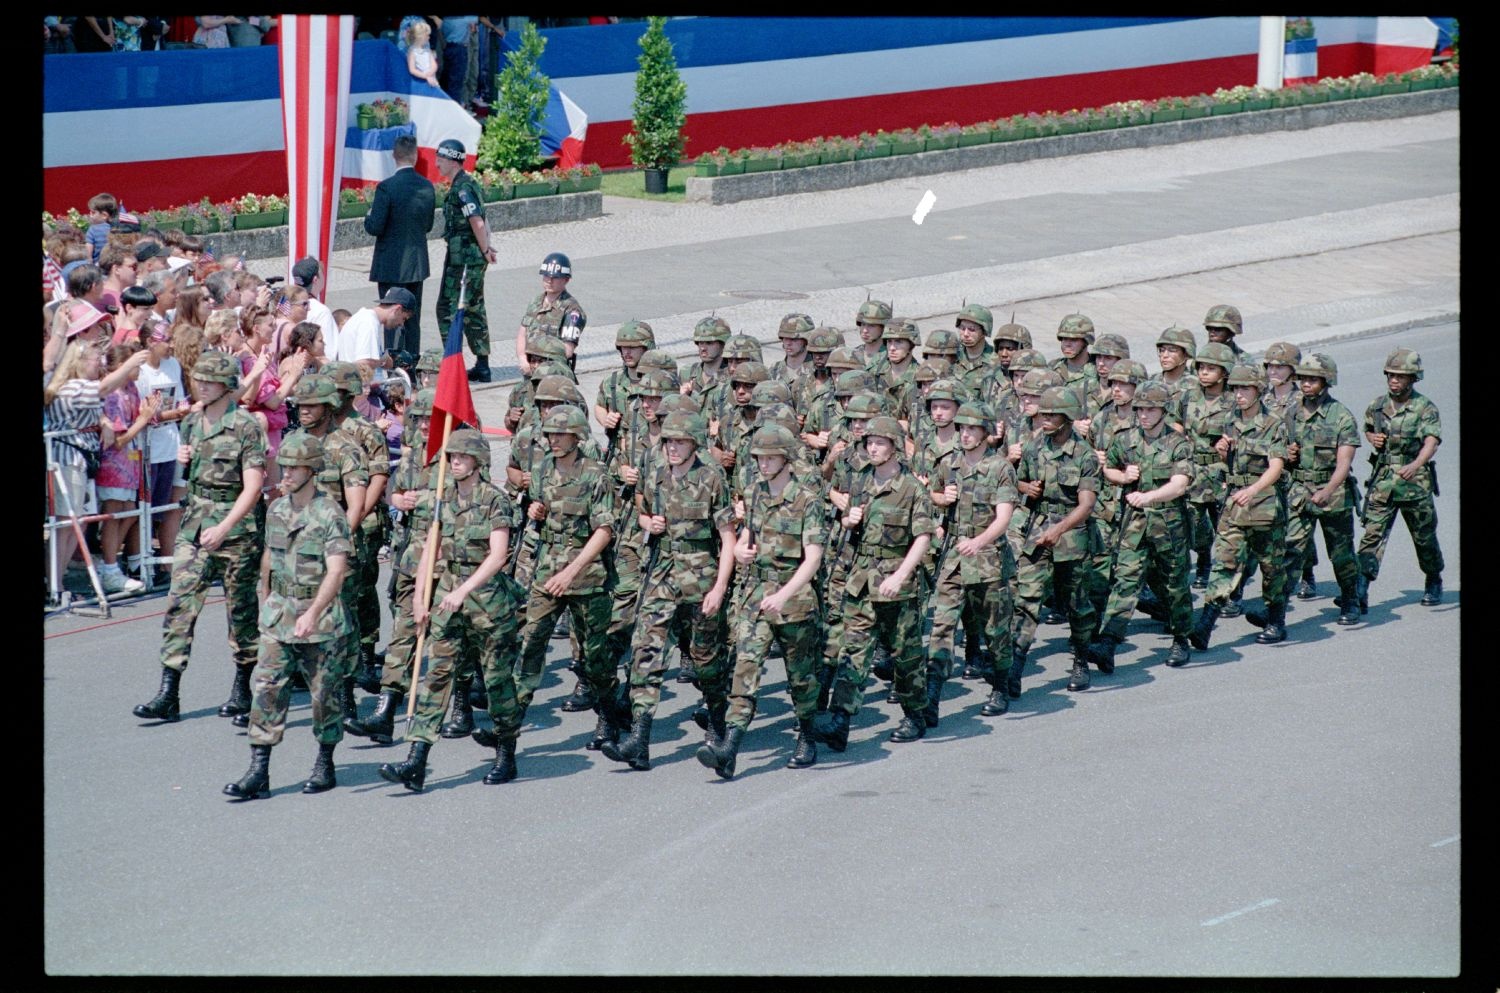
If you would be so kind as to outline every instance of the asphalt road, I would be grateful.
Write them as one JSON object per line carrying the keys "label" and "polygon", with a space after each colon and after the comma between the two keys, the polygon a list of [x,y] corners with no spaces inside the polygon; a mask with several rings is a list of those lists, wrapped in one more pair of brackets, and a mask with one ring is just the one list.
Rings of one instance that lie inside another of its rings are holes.
{"label": "asphalt road", "polygon": [[783,770],[796,729],[775,662],[734,781],[722,783],[692,757],[701,735],[687,717],[695,702],[671,681],[657,721],[651,773],[632,772],[584,749],[593,715],[563,713],[562,641],[520,741],[521,780],[496,788],[480,784],[491,755],[467,740],[434,747],[427,793],[415,796],[378,778],[376,767],[406,752],[349,738],[339,749],[338,789],[316,797],[298,792],[316,753],[306,695],[295,696],[286,742],[272,754],[272,797],[238,805],[219,793],[247,765],[247,738],[214,713],[229,689],[222,606],[205,609],[178,724],[147,726],[129,712],[156,689],[161,598],[118,607],[111,622],[64,616],[46,623],[44,707],[44,967],[50,975],[849,974],[1092,976],[1454,976],[1460,968],[1459,533],[1458,327],[1449,324],[1331,345],[1342,379],[1334,392],[1358,413],[1383,387],[1379,365],[1398,342],[1419,348],[1429,372],[1421,387],[1444,411],[1439,517],[1449,593],[1439,609],[1419,607],[1422,580],[1403,526],[1398,523],[1365,625],[1338,629],[1326,556],[1320,570],[1322,600],[1293,602],[1287,643],[1260,647],[1244,620],[1221,621],[1212,648],[1179,671],[1161,666],[1168,638],[1141,619],[1114,675],[1070,695],[1064,627],[1043,627],[1021,699],[1004,718],[980,719],[981,686],[950,683],[939,728],[917,744],[887,744],[897,711],[877,690],[856,719],[850,749],[804,771]]}

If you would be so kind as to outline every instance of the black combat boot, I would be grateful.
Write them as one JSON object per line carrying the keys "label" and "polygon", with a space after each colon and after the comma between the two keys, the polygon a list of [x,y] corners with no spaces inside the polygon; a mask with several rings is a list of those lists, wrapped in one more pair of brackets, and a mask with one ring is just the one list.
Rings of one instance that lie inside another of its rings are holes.
{"label": "black combat boot", "polygon": [[496,751],[496,761],[492,768],[483,778],[483,782],[488,785],[496,785],[506,783],[515,779],[518,774],[515,756],[517,742],[517,738],[511,738],[505,741],[497,741],[495,745]]}
{"label": "black combat boot", "polygon": [[1115,658],[1119,640],[1116,636],[1106,633],[1088,645],[1086,651],[1087,659],[1095,665],[1102,674],[1112,674],[1115,668]]}
{"label": "black combat boot", "polygon": [[345,718],[344,727],[349,734],[361,737],[367,737],[380,744],[388,744],[392,742],[395,717],[404,699],[404,694],[399,691],[387,689],[382,691],[375,709],[369,717],[362,720]]}
{"label": "black combat boot", "polygon": [[1209,581],[1211,570],[1211,560],[1209,551],[1199,552],[1196,568],[1195,577],[1191,585],[1193,589],[1206,589]]}
{"label": "black combat boot", "polygon": [[978,641],[971,639],[965,639],[964,645],[965,653],[965,661],[962,673],[962,679],[975,680],[983,678]]}
{"label": "black combat boot", "polygon": [[727,729],[726,722],[728,705],[727,700],[707,708],[708,725],[705,729],[705,743],[717,747],[723,742]]}
{"label": "black combat boot", "polygon": [[309,777],[301,791],[305,794],[319,793],[336,787],[335,768],[333,757],[336,743],[325,743],[319,742],[319,753]]}
{"label": "black combat boot", "polygon": [[903,706],[903,718],[896,728],[888,736],[888,740],[894,743],[904,743],[918,740],[925,736],[926,730],[926,724],[921,711]]}
{"label": "black combat boot", "polygon": [[1424,593],[1420,601],[1420,605],[1427,606],[1435,606],[1441,603],[1443,592],[1441,574],[1426,575]]}
{"label": "black combat boot", "polygon": [[560,708],[565,712],[581,712],[595,709],[596,699],[594,691],[584,677],[582,659],[574,659],[569,668],[576,676],[575,686],[570,696],[565,699]]}
{"label": "black combat boot", "polygon": [[269,790],[268,766],[272,745],[251,745],[252,758],[248,769],[238,782],[227,784],[223,789],[224,794],[243,800],[253,799],[266,794]]}
{"label": "black combat boot", "polygon": [[873,654],[872,663],[872,672],[877,678],[888,681],[894,679],[894,660],[887,647],[877,641]]}
{"label": "black combat boot", "polygon": [[816,764],[817,753],[812,720],[801,720],[799,724],[799,733],[794,751],[786,764],[786,768],[805,768]]}
{"label": "black combat boot", "polygon": [[720,740],[713,744],[706,742],[696,752],[697,760],[706,767],[712,768],[719,777],[727,780],[733,778],[737,757],[744,731],[739,726],[732,726],[727,728]]}
{"label": "black combat boot", "polygon": [[1024,650],[1014,648],[1012,661],[1006,676],[1006,692],[1011,700],[1019,699],[1021,694],[1021,681],[1030,648]]}
{"label": "black combat boot", "polygon": [[1284,602],[1267,608],[1267,622],[1260,634],[1256,636],[1256,642],[1262,644],[1274,644],[1285,640],[1287,635],[1285,625],[1286,606]]}
{"label": "black combat boot", "polygon": [[697,684],[697,673],[690,659],[684,654],[681,658],[676,682],[680,684]]}
{"label": "black combat boot", "polygon": [[1087,663],[1081,651],[1074,649],[1072,654],[1073,662],[1067,689],[1074,692],[1089,689],[1091,682]]}
{"label": "black combat boot", "polygon": [[1148,587],[1143,587],[1137,602],[1137,608],[1139,612],[1159,622],[1165,622],[1169,619],[1170,611],[1166,604],[1161,601]]}
{"label": "black combat boot", "polygon": [[222,717],[231,717],[249,712],[251,705],[250,685],[254,664],[236,666],[230,696],[218,710],[218,715]]}
{"label": "black combat boot", "polygon": [[355,682],[357,687],[371,694],[378,694],[381,689],[380,679],[381,671],[373,643],[360,642],[358,653],[358,665],[355,676]]}
{"label": "black combat boot", "polygon": [[341,695],[341,716],[358,716],[358,709],[354,693],[355,685],[354,680],[352,676],[345,679],[341,685],[340,691]]}
{"label": "black combat boot", "polygon": [[1231,592],[1227,601],[1222,607],[1220,615],[1226,618],[1233,618],[1242,616],[1244,609],[1242,605],[1242,598],[1243,594],[1241,586],[1237,585]]}
{"label": "black combat boot", "polygon": [[426,773],[426,760],[432,744],[425,742],[417,741],[412,743],[407,760],[399,764],[386,763],[379,767],[379,774],[389,782],[401,784],[407,789],[418,793],[422,792]]}
{"label": "black combat boot", "polygon": [[649,746],[653,716],[648,713],[643,713],[633,720],[629,734],[617,741],[605,742],[599,750],[612,761],[627,763],[634,769],[645,771],[650,769]]}
{"label": "black combat boot", "polygon": [[1179,667],[1186,664],[1191,659],[1191,654],[1188,639],[1182,636],[1174,636],[1172,646],[1166,658],[1166,665],[1170,667]]}
{"label": "black combat boot", "polygon": [[1201,607],[1198,619],[1189,637],[1190,645],[1200,651],[1207,650],[1212,631],[1220,614],[1220,607],[1206,603]]}
{"label": "black combat boot", "polygon": [[488,693],[483,681],[482,673],[476,669],[468,688],[468,700],[471,707],[477,710],[485,710],[488,706]]}
{"label": "black combat boot", "polygon": [[1270,613],[1269,606],[1262,609],[1257,609],[1253,608],[1249,609],[1244,612],[1244,619],[1253,626],[1259,628],[1265,628],[1269,621]]}
{"label": "black combat boot", "polygon": [[1006,690],[1006,683],[1008,675],[997,672],[990,678],[990,684],[992,691],[980,710],[981,716],[991,717],[1005,714],[1009,708],[1009,699]]}
{"label": "black combat boot", "polygon": [[250,721],[250,713],[243,713],[234,716],[230,719],[230,723],[236,728],[241,729],[248,728]]}
{"label": "black combat boot", "polygon": [[900,704],[900,694],[894,682],[889,685],[885,700],[889,704]]}
{"label": "black combat boot", "polygon": [[615,743],[618,739],[618,731],[610,717],[606,714],[603,708],[596,705],[595,709],[598,713],[595,730],[591,738],[585,745],[586,749],[592,751],[599,751],[607,743]]}
{"label": "black combat boot", "polygon": [[1317,598],[1316,579],[1311,565],[1306,565],[1303,570],[1301,578],[1296,591],[1296,598],[1303,600],[1309,600]]}
{"label": "black combat boot", "polygon": [[563,640],[570,637],[571,628],[570,613],[565,609],[558,617],[551,636],[552,640]]}
{"label": "black combat boot", "polygon": [[1339,600],[1340,615],[1336,623],[1342,626],[1351,626],[1360,623],[1361,615],[1358,602],[1358,597],[1353,586],[1341,587],[1341,592]]}
{"label": "black combat boot", "polygon": [[132,711],[136,717],[171,722],[177,721],[180,717],[179,686],[183,670],[162,666],[160,686],[156,697],[147,703],[135,706]]}
{"label": "black combat boot", "polygon": [[926,682],[926,702],[922,712],[923,720],[926,728],[936,728],[939,724],[939,708],[945,680],[929,671]]}
{"label": "black combat boot", "polygon": [[442,737],[452,739],[470,736],[474,729],[473,708],[469,703],[467,690],[454,687],[450,702],[450,711],[448,721],[441,725],[439,732]]}
{"label": "black combat boot", "polygon": [[835,709],[818,714],[814,720],[812,732],[815,740],[829,746],[833,751],[841,753],[847,748],[850,722],[850,715],[841,709]]}
{"label": "black combat boot", "polygon": [[1371,582],[1370,578],[1361,573],[1356,580],[1356,596],[1360,613],[1363,615],[1368,613],[1368,592]]}
{"label": "black combat boot", "polygon": [[485,383],[491,383],[492,374],[488,364],[487,355],[476,356],[473,367],[468,370],[467,377],[470,382]]}

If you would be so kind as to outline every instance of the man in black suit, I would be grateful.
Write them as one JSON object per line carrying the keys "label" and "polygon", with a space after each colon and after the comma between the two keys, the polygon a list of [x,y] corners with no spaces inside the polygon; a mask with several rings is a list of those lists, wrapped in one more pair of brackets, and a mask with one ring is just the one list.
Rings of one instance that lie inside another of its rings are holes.
{"label": "man in black suit", "polygon": [[436,206],[434,185],[416,172],[417,142],[413,136],[402,136],[396,140],[393,153],[397,168],[395,174],[378,184],[371,207],[364,220],[365,230],[376,238],[369,279],[376,282],[382,299],[394,286],[411,292],[417,301],[403,327],[385,330],[387,351],[404,350],[413,355],[420,354],[420,314],[423,282],[430,274],[427,235],[434,223]]}

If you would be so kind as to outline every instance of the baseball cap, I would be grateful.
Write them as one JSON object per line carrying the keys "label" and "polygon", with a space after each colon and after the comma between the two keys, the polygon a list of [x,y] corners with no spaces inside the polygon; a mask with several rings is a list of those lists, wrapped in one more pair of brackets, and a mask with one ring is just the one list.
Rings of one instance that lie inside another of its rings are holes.
{"label": "baseball cap", "polygon": [[379,305],[399,305],[409,311],[415,311],[417,308],[415,296],[410,291],[400,287],[391,287],[377,303]]}
{"label": "baseball cap", "polygon": [[165,250],[159,243],[147,241],[135,246],[134,253],[137,262],[144,262],[152,258],[158,257],[166,254]]}
{"label": "baseball cap", "polygon": [[321,271],[320,261],[313,257],[306,257],[296,262],[292,268],[292,279],[296,285],[306,288],[310,287],[313,280],[317,278]]}
{"label": "baseball cap", "polygon": [[187,259],[176,256],[168,257],[168,267],[169,271],[175,271],[185,266],[190,266],[191,264]]}

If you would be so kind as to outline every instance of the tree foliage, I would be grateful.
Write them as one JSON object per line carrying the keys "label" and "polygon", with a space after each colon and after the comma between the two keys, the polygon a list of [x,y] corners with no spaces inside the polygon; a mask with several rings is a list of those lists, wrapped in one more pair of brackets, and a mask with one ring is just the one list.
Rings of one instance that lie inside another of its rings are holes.
{"label": "tree foliage", "polygon": [[640,168],[665,169],[680,163],[684,141],[682,132],[685,122],[686,87],[678,72],[672,44],[664,33],[665,17],[649,17],[649,28],[641,38],[633,113],[633,129],[621,139],[630,148],[633,163]]}
{"label": "tree foliage", "polygon": [[477,168],[534,170],[542,163],[540,142],[542,122],[549,96],[550,80],[540,72],[539,63],[546,43],[532,22],[527,22],[522,29],[520,47],[506,54],[506,64],[496,78],[498,99],[485,123],[476,159]]}

